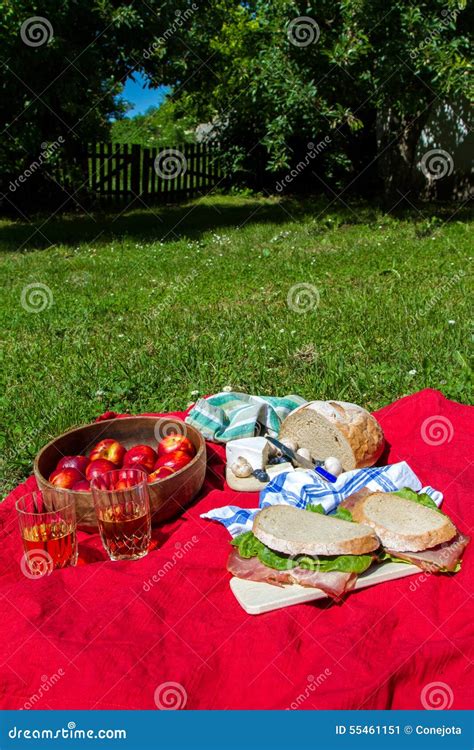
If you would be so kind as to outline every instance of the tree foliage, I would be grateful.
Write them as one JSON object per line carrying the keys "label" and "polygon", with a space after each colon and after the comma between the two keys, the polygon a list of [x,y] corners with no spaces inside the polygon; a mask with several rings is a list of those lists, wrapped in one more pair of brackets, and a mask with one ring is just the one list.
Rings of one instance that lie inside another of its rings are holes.
{"label": "tree foliage", "polygon": [[473,10],[450,0],[395,1],[388,4],[383,0],[355,0],[304,2],[285,0],[254,0],[244,4],[230,0],[216,0],[212,15],[195,14],[187,34],[188,44],[201,64],[183,83],[180,91],[185,91],[200,116],[217,121],[232,166],[251,165],[254,151],[262,143],[268,154],[268,169],[277,172],[288,168],[294,160],[295,146],[330,134],[331,145],[324,157],[329,176],[344,172],[347,181],[370,170],[376,156],[384,152],[387,158],[378,161],[385,170],[384,178],[393,171],[401,185],[412,173],[416,141],[434,105],[441,101],[459,102],[470,95],[469,33],[472,29]]}
{"label": "tree foliage", "polygon": [[[1,25],[0,108],[4,136],[0,140],[0,163],[2,167],[2,189],[5,205],[19,202],[18,190],[13,194],[9,187],[31,164],[36,162],[46,146],[62,139],[60,152],[62,164],[71,184],[70,192],[77,192],[83,183],[84,150],[89,142],[109,138],[112,118],[120,115],[124,108],[117,99],[130,72],[142,69],[147,49],[174,23],[177,10],[187,8],[185,0],[167,0],[125,4],[110,0],[44,0],[40,6],[30,0],[0,0]],[[47,201],[56,188],[52,164],[47,161],[22,186],[23,203],[36,202],[42,197]],[[179,38],[172,34],[167,43],[171,58]],[[155,73],[165,82],[165,65],[156,64]],[[57,191],[60,204],[68,195]]]}
{"label": "tree foliage", "polygon": [[[48,145],[64,139],[54,158],[67,166],[68,173],[81,166],[87,142],[110,137],[111,121],[124,114],[117,98],[128,75],[137,70],[147,73],[153,85],[170,85],[174,96],[161,113],[152,113],[136,123],[141,142],[155,140],[155,124],[165,138],[186,136],[186,123],[174,130],[177,112],[183,111],[191,122],[213,122],[230,167],[251,175],[262,155],[268,172],[278,176],[307,151],[309,142],[318,143],[328,135],[331,144],[319,156],[312,169],[329,191],[341,184],[354,184],[360,189],[374,182],[374,165],[380,167],[386,187],[402,189],[412,176],[416,144],[433,106],[447,100],[454,109],[470,96],[468,45],[474,10],[452,0],[347,0],[334,1],[258,0],[215,0],[206,8],[191,0],[166,0],[124,4],[113,0],[44,0],[40,7],[28,0],[0,0],[1,87],[0,108],[4,131],[0,146],[4,194],[8,202],[13,199],[6,186]],[[25,26],[38,15],[47,20],[51,32],[43,44],[25,42]],[[52,163],[47,162],[25,188],[30,198],[47,193]],[[130,125],[119,121],[112,127],[116,138],[130,138]],[[72,180],[76,191],[83,178]]]}
{"label": "tree foliage", "polygon": [[176,102],[171,99],[165,99],[161,106],[149,108],[145,114],[137,115],[132,118],[124,118],[118,119],[111,125],[111,141],[117,143],[132,143],[141,145],[145,147],[166,147],[195,142],[195,118],[190,114],[186,114],[183,110],[186,101]]}

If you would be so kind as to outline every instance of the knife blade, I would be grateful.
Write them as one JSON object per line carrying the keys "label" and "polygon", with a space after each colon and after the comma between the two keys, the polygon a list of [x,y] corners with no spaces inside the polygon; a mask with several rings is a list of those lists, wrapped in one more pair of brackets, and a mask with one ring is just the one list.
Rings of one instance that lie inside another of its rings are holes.
{"label": "knife blade", "polygon": [[326,471],[320,464],[324,463],[321,461],[316,461],[315,463],[301,456],[300,456],[275,438],[265,435],[266,439],[282,453],[282,455],[289,459],[296,464],[306,469],[309,469],[316,472],[324,479],[329,482],[333,483],[337,481],[337,477]]}

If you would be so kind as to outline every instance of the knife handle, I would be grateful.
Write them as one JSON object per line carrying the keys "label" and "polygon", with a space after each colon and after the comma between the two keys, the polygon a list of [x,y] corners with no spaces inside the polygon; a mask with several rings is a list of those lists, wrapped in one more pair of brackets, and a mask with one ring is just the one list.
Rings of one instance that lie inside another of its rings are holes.
{"label": "knife handle", "polygon": [[337,481],[337,477],[330,473],[325,470],[324,468],[320,467],[315,467],[315,472],[319,474],[322,478],[329,482],[334,483]]}

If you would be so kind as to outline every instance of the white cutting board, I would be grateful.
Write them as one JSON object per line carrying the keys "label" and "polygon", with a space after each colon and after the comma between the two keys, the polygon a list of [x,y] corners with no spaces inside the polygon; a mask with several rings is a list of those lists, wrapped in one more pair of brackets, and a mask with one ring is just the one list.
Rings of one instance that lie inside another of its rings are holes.
{"label": "white cutting board", "polygon": [[[305,587],[295,584],[291,584],[280,587],[265,583],[252,581],[233,577],[230,581],[230,587],[238,602],[248,614],[255,615],[293,605],[327,598],[327,594],[318,589]],[[386,562],[376,566],[374,569],[360,575],[357,580],[354,591],[384,582],[395,580],[419,573],[424,573],[421,569],[413,565],[401,563]]]}

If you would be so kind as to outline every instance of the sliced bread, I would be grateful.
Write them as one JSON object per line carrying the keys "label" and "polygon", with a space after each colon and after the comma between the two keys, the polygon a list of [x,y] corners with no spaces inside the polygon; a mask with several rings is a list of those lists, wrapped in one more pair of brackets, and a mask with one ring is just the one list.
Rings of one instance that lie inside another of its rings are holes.
{"label": "sliced bread", "polygon": [[383,451],[384,439],[382,430],[376,419],[366,410],[355,404],[339,401],[313,401],[297,408],[286,417],[281,426],[279,438],[283,442],[290,441],[296,443],[298,447],[308,449],[314,460],[323,460],[329,457],[339,458],[344,471],[371,466],[377,461]]}
{"label": "sliced bread", "polygon": [[419,552],[451,540],[457,534],[457,529],[448,517],[437,511],[391,493],[375,492],[360,500],[352,507],[352,515],[354,520],[372,527],[384,546],[389,550],[404,552]]}
{"label": "sliced bread", "polygon": [[276,551],[291,555],[305,554],[310,555],[324,555],[361,554],[372,552],[380,546],[380,541],[370,527],[285,505],[276,505],[265,508],[256,515],[253,525],[253,534],[264,544]]}

